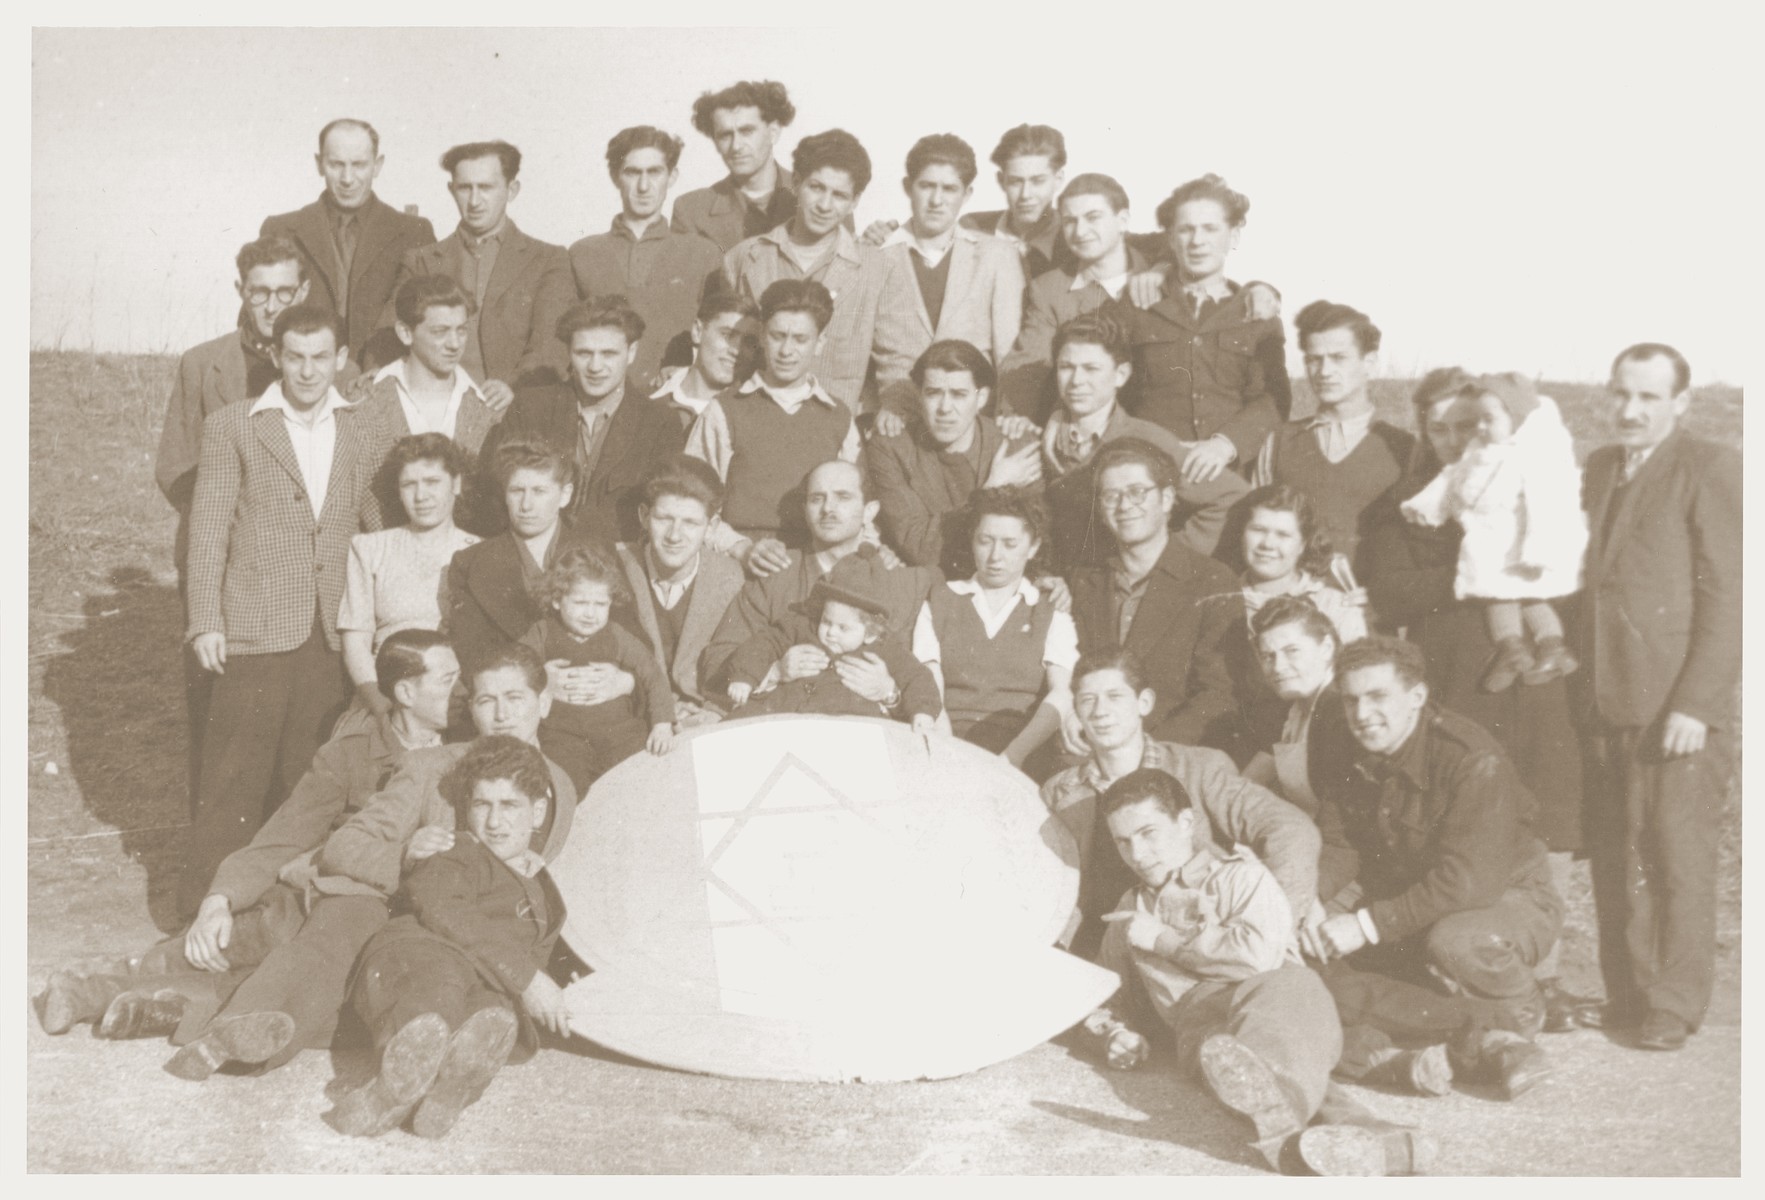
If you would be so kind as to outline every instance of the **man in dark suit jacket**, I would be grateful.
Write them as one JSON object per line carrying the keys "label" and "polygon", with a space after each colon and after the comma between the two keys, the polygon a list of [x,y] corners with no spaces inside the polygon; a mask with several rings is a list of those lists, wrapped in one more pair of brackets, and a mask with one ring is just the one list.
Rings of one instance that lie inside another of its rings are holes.
{"label": "man in dark suit jacket", "polygon": [[394,292],[399,264],[408,250],[435,242],[433,225],[410,210],[402,214],[376,197],[371,188],[383,164],[376,130],[364,121],[342,119],[331,122],[321,131],[316,162],[327,188],[318,200],[294,212],[270,216],[263,221],[260,237],[283,236],[299,247],[312,288],[311,300],[326,303],[344,319],[344,339],[354,358],[360,358]]}
{"label": "man in dark suit jacket", "polygon": [[1716,856],[1720,813],[1731,770],[1730,740],[1739,674],[1742,619],[1741,462],[1735,450],[1694,439],[1678,428],[1689,405],[1689,366],[1676,349],[1643,343],[1623,351],[1614,362],[1609,390],[1617,444],[1596,449],[1586,462],[1582,493],[1590,527],[1585,580],[1584,657],[1597,725],[1594,765],[1607,785],[1587,788],[1588,800],[1611,806],[1590,823],[1607,1008],[1599,1017],[1608,1026],[1637,1026],[1642,1047],[1677,1050],[1707,1011],[1714,973]]}
{"label": "man in dark suit jacket", "polygon": [[744,240],[777,227],[796,214],[795,179],[773,158],[776,142],[795,117],[795,109],[783,84],[772,81],[742,81],[720,90],[701,94],[693,104],[693,127],[712,141],[730,174],[713,185],[678,196],[673,209],[673,230],[708,238],[725,254]]}
{"label": "man in dark suit jacket", "polygon": [[607,296],[569,309],[555,329],[569,359],[569,381],[523,389],[504,418],[486,438],[485,454],[511,439],[544,440],[574,465],[574,487],[567,511],[584,534],[608,544],[618,541],[636,542],[641,530],[638,513],[644,480],[682,451],[686,433],[668,404],[655,403],[628,385],[629,369],[645,331],[644,321],[621,296]]}
{"label": "man in dark suit jacket", "polygon": [[1234,693],[1224,654],[1225,639],[1244,618],[1236,580],[1223,565],[1199,554],[1170,534],[1170,517],[1176,503],[1176,465],[1165,451],[1139,439],[1125,438],[1102,447],[1095,460],[1098,505],[1117,546],[1108,564],[1078,569],[1072,577],[1073,609],[1082,655],[1119,645],[1131,651],[1145,668],[1146,684],[1156,693],[1156,705],[1144,723],[1150,738],[1188,745],[1222,745],[1234,706]]}
{"label": "man in dark suit jacket", "polygon": [[277,317],[275,351],[283,375],[254,403],[227,405],[205,420],[191,522],[187,597],[189,641],[196,659],[217,677],[205,731],[204,754],[184,865],[181,910],[194,913],[220,861],[249,840],[305,772],[347,696],[336,628],[350,538],[361,529],[379,529],[382,517],[370,485],[385,448],[382,427],[344,402],[332,384],[346,352],[337,340],[340,321],[327,308],[299,304]]}
{"label": "man in dark suit jacket", "polygon": [[[461,366],[478,384],[494,411],[502,411],[518,386],[550,382],[562,377],[563,357],[551,341],[555,321],[574,296],[565,249],[531,237],[519,230],[507,214],[508,205],[520,194],[521,151],[504,141],[455,145],[444,154],[440,163],[450,176],[449,188],[461,217],[459,226],[448,238],[407,252],[391,291],[413,275],[446,275],[456,280],[475,305]],[[371,369],[402,355],[403,348],[382,334],[363,359]],[[379,328],[390,331],[397,318],[389,296],[379,317]]]}

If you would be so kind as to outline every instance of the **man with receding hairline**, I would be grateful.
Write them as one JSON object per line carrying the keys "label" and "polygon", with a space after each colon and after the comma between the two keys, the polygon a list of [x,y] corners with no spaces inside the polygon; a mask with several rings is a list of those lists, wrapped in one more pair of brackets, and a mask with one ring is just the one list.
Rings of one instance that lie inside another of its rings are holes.
{"label": "man with receding hairline", "polygon": [[311,284],[310,299],[327,304],[343,318],[345,342],[360,354],[392,297],[401,260],[408,251],[436,241],[431,222],[416,215],[414,207],[400,213],[374,195],[373,184],[384,163],[376,130],[365,121],[340,117],[321,129],[315,163],[326,187],[319,200],[293,212],[270,216],[263,221],[259,237],[280,235],[299,246]]}
{"label": "man with receding hairline", "polygon": [[[462,364],[494,411],[506,410],[516,387],[561,379],[565,359],[552,337],[556,320],[573,298],[565,249],[526,235],[508,215],[508,206],[520,195],[522,155],[517,147],[501,140],[455,145],[440,158],[461,221],[449,238],[408,252],[400,266],[397,284],[414,275],[443,275],[453,278],[475,305]],[[387,361],[401,353],[382,336],[374,349],[362,355],[368,366],[377,366],[383,353]],[[397,317],[389,305],[380,317],[379,328],[390,331]]]}
{"label": "man with receding hairline", "polygon": [[1638,1046],[1676,1051],[1701,1024],[1710,1000],[1715,966],[1715,878],[1722,798],[1733,769],[1730,735],[1735,728],[1742,629],[1742,469],[1738,452],[1689,436],[1681,426],[1690,402],[1690,367],[1679,351],[1658,342],[1624,349],[1613,363],[1607,401],[1617,443],[1593,451],[1583,474],[1583,502],[1590,522],[1583,630],[1595,726],[1590,755],[1606,786],[1588,786],[1588,803],[1605,806],[1589,823],[1607,1009],[1587,1014],[1588,1022],[1635,1030]]}

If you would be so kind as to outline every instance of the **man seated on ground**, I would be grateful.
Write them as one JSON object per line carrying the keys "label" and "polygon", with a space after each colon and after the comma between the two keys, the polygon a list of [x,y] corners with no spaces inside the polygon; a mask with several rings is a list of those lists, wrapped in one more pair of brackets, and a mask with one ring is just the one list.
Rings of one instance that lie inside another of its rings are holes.
{"label": "man seated on ground", "polygon": [[761,367],[744,382],[723,392],[703,410],[687,435],[685,452],[712,465],[725,486],[723,526],[713,544],[731,554],[757,577],[783,568],[787,549],[802,549],[807,535],[798,518],[805,478],[815,465],[832,458],[857,463],[861,444],[852,410],[825,391],[812,369],[835,309],[827,288],[811,280],[782,280],[769,286],[759,302],[763,330]]}
{"label": "man seated on ground", "polygon": [[1115,781],[1143,767],[1159,769],[1179,781],[1195,802],[1197,832],[1223,846],[1247,845],[1263,858],[1296,913],[1304,914],[1315,904],[1319,836],[1310,820],[1266,789],[1239,776],[1229,758],[1219,750],[1153,740],[1143,724],[1157,701],[1133,655],[1115,646],[1084,655],[1072,676],[1075,715],[1088,752],[1083,761],[1050,778],[1040,789],[1045,805],[1071,829],[1080,846],[1080,894],[1069,949],[1084,957],[1094,957],[1103,934],[1102,916],[1134,881],[1113,848],[1097,798]]}
{"label": "man seated on ground", "polygon": [[1016,341],[1021,320],[1025,281],[1018,257],[1004,242],[958,226],[960,210],[971,194],[976,167],[972,148],[952,134],[922,137],[908,153],[903,184],[911,204],[911,219],[885,240],[880,252],[888,267],[876,319],[873,358],[881,406],[900,412],[911,412],[917,389],[909,380],[910,367],[934,341],[962,340],[976,347],[992,365],[1001,361]]}
{"label": "man seated on ground", "polygon": [[437,789],[453,808],[459,834],[450,848],[428,857],[409,870],[396,901],[401,911],[364,947],[350,1002],[368,1030],[380,1057],[377,1076],[341,1098],[328,1118],[342,1133],[377,1137],[411,1116],[413,1132],[428,1139],[444,1136],[518,1048],[523,1060],[537,1049],[536,1022],[563,1036],[570,1028],[561,988],[545,971],[564,922],[565,904],[532,842],[545,823],[553,788],[547,761],[537,749],[513,736],[479,738],[440,778]]}
{"label": "man seated on ground", "polygon": [[542,439],[573,461],[575,481],[566,511],[583,533],[609,546],[617,540],[633,540],[638,534],[637,508],[642,485],[649,474],[680,451],[685,437],[678,421],[662,406],[643,401],[629,372],[648,329],[644,320],[621,295],[602,295],[574,306],[560,316],[554,334],[568,352],[568,380],[522,389],[486,444],[487,452],[508,439]]}
{"label": "man seated on ground", "polygon": [[411,750],[440,744],[460,666],[443,637],[428,630],[406,629],[390,634],[375,656],[377,684],[391,707],[385,715],[367,719],[323,745],[295,789],[246,846],[223,859],[188,930],[141,953],[91,969],[60,970],[51,975],[39,1015],[46,1033],[61,1034],[76,1024],[94,1022],[96,1037],[114,1039],[173,1035],[175,1045],[190,1041],[274,947],[291,939],[306,919],[316,856],[327,835],[371,798]]}
{"label": "man seated on ground", "polygon": [[967,341],[943,340],[933,343],[913,365],[909,376],[917,392],[916,415],[903,432],[888,437],[879,430],[866,445],[865,458],[870,489],[879,503],[878,528],[883,539],[907,564],[939,568],[947,578],[966,578],[971,569],[967,530],[959,528],[961,512],[975,491],[986,488],[1035,486],[1041,479],[1039,452],[1032,438],[1008,438],[993,421],[982,417],[993,391],[995,374],[989,358]]}
{"label": "man seated on ground", "polygon": [[1129,1070],[1147,1059],[1151,1047],[1140,1031],[1152,1016],[1175,1033],[1178,1063],[1197,1073],[1220,1104],[1252,1121],[1254,1146],[1273,1170],[1334,1175],[1416,1174],[1425,1171],[1435,1147],[1420,1131],[1379,1121],[1331,1086],[1331,1074],[1342,1048],[1342,1034],[1330,991],[1300,959],[1291,906],[1275,878],[1246,846],[1222,854],[1209,840],[1187,788],[1162,770],[1142,767],[1120,778],[1102,795],[1100,806],[1116,850],[1137,878],[1112,914],[1101,960],[1125,981],[1116,1007],[1129,1021],[1120,1024],[1103,1010],[1088,1019],[1086,1028],[1105,1037],[1111,1066]]}
{"label": "man seated on ground", "polygon": [[[1216,598],[1237,598],[1237,580],[1223,565],[1194,551],[1169,532],[1176,501],[1178,473],[1172,457],[1149,442],[1125,437],[1097,451],[1095,498],[1114,545],[1109,559],[1102,565],[1075,569],[1072,574],[1073,609],[1082,654],[1118,644],[1136,654],[1156,701],[1145,723],[1155,739],[1189,745],[1215,745],[1223,737],[1236,700],[1223,648],[1242,616],[1242,608]],[[1067,743],[1076,749],[1076,731],[1068,730]]]}
{"label": "man seated on ground", "polygon": [[[1189,447],[1162,427],[1127,414],[1118,403],[1118,393],[1133,371],[1126,334],[1114,317],[1103,311],[1078,316],[1060,326],[1052,344],[1059,401],[1042,434],[1042,476],[1052,519],[1048,566],[1058,572],[1101,564],[1109,546],[1108,527],[1096,501],[1096,465],[1098,453],[1105,445],[1133,437],[1160,448],[1175,461],[1181,461]],[[1249,489],[1236,473],[1224,473],[1198,484],[1177,475],[1174,482],[1176,501],[1173,517],[1179,540],[1203,556],[1213,554],[1232,507]]]}
{"label": "man seated on ground", "polygon": [[[330,834],[317,856],[307,889],[312,898],[308,917],[291,939],[273,949],[201,1033],[166,1063],[168,1073],[199,1082],[230,1061],[274,1069],[304,1049],[330,1045],[355,960],[364,943],[386,923],[402,869],[453,845],[453,817],[438,789],[439,778],[468,750],[468,743],[411,750],[379,791]],[[485,659],[474,668],[470,689],[472,719],[479,735],[506,734],[536,745],[539,723],[549,705],[543,666],[531,651],[517,647]],[[544,856],[549,860],[561,850],[569,831],[577,796],[565,772],[550,761],[554,800],[541,833]]]}
{"label": "man seated on ground", "polygon": [[633,596],[632,604],[614,609],[614,619],[648,642],[673,688],[676,730],[717,720],[724,706],[701,681],[700,658],[745,582],[739,563],[706,545],[707,535],[719,520],[724,490],[714,471],[701,460],[681,455],[647,480],[639,513],[645,538],[638,544],[621,543],[615,548]]}
{"label": "man seated on ground", "polygon": [[[866,498],[864,476],[856,465],[841,460],[819,464],[806,478],[803,512],[810,537],[807,550],[788,552],[785,568],[744,585],[700,656],[699,686],[722,692],[728,684],[727,666],[736,649],[762,628],[795,629],[800,621],[795,608],[807,601],[816,582],[840,560],[852,554],[879,555],[877,548],[863,544],[865,527],[875,517],[877,502]],[[926,596],[940,577],[934,568],[902,566],[887,571],[888,587],[881,590],[890,609],[890,635],[905,639]],[[870,700],[880,701],[894,690],[886,669],[872,668],[848,656],[836,664],[847,687]],[[818,646],[793,645],[778,665],[784,681],[815,674],[827,666],[828,658]]]}
{"label": "man seated on ground", "polygon": [[706,237],[726,253],[742,241],[781,226],[796,213],[795,179],[774,159],[774,150],[784,128],[793,122],[796,112],[784,84],[773,81],[741,81],[718,91],[702,93],[692,104],[692,127],[711,140],[729,175],[710,186],[680,195],[673,206],[672,225],[675,231]]}
{"label": "man seated on ground", "polygon": [[754,306],[727,289],[714,287],[700,304],[690,332],[693,355],[690,366],[674,368],[665,375],[650,399],[666,402],[677,414],[684,429],[689,428],[718,394],[751,375],[759,363],[759,327]]}
{"label": "man seated on ground", "polygon": [[[1335,691],[1335,661],[1341,644],[1333,622],[1305,596],[1275,596],[1251,617],[1251,639],[1261,672],[1277,702],[1274,706],[1261,705],[1242,716],[1248,761],[1243,773],[1315,818],[1320,804],[1312,784],[1312,748],[1342,736],[1346,729],[1340,700]],[[1333,732],[1314,740],[1311,736],[1314,723]]]}
{"label": "man seated on ground", "polygon": [[473,304],[454,279],[441,275],[407,277],[393,298],[396,319],[393,328],[406,353],[348,390],[352,401],[387,426],[390,438],[435,431],[453,439],[475,456],[502,414],[488,405],[474,380],[461,365]]}
{"label": "man seated on ground", "polygon": [[820,323],[824,336],[813,340],[805,370],[812,370],[827,394],[845,405],[853,416],[874,406],[866,402],[866,380],[870,368],[878,303],[888,268],[878,249],[860,244],[844,224],[871,178],[870,158],[860,143],[849,133],[836,129],[802,139],[792,156],[798,209],[786,224],[744,241],[726,254],[723,270],[725,286],[750,302],[759,303],[776,282],[818,283],[828,295],[828,316]]}
{"label": "man seated on ground", "polygon": [[621,209],[608,232],[585,237],[571,245],[568,252],[576,299],[586,301],[598,296],[625,295],[642,319],[648,336],[637,345],[630,378],[646,388],[654,381],[674,340],[689,331],[707,282],[719,279],[723,249],[703,236],[671,229],[663,213],[669,191],[677,181],[682,141],[663,130],[646,125],[623,129],[607,143],[607,169],[621,197]]}
{"label": "man seated on ground", "polygon": [[1430,704],[1422,652],[1414,644],[1376,635],[1348,645],[1337,656],[1336,677],[1347,728],[1335,731],[1314,722],[1310,757],[1323,843],[1319,892],[1329,910],[1308,916],[1301,936],[1308,953],[1330,965],[1323,970],[1347,1025],[1364,1025],[1400,1044],[1449,1044],[1453,1073],[1463,1080],[1493,1083],[1510,1100],[1549,1074],[1549,1063],[1532,1040],[1544,1023],[1544,1004],[1534,969],[1560,935],[1564,907],[1551,882],[1544,845],[1530,826],[1536,804],[1493,736],[1468,719]]}

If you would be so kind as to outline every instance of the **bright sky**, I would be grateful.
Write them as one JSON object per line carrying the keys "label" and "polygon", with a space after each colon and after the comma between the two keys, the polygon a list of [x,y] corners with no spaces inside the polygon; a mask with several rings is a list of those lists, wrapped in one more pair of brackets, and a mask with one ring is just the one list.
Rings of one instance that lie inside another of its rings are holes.
{"label": "bright sky", "polygon": [[1141,229],[1176,183],[1215,170],[1253,201],[1232,277],[1275,282],[1289,315],[1320,296],[1364,308],[1386,332],[1386,373],[1408,375],[1445,363],[1598,380],[1615,350],[1640,339],[1673,341],[1692,359],[1697,381],[1739,381],[1752,335],[1741,219],[1759,200],[1747,177],[1758,152],[1739,22],[1676,3],[1670,27],[1660,6],[1338,5],[1243,5],[1215,16],[1147,19],[1131,8],[1050,9],[1027,36],[1001,34],[997,20],[960,38],[914,38],[907,22],[878,8],[867,30],[47,29],[34,34],[31,304],[32,345],[178,351],[232,326],[231,257],[267,214],[294,209],[318,196],[313,137],[328,118],[358,115],[379,127],[387,162],[376,191],[395,207],[416,203],[444,234],[456,220],[436,159],[450,143],[502,136],[524,150],[523,192],[510,211],[527,232],[561,244],[604,229],[618,205],[602,159],[607,138],[626,124],[656,123],[687,139],[679,190],[708,184],[723,173],[712,146],[689,127],[693,96],[743,77],[784,80],[800,110],[782,145],[837,124],[859,135],[877,168],[858,219],[904,215],[900,165],[912,140],[928,132],[957,132],[984,160],[971,208],[1000,206],[987,157],[1003,129],[1029,119],[1064,130],[1074,173],[1103,169],[1125,184]]}

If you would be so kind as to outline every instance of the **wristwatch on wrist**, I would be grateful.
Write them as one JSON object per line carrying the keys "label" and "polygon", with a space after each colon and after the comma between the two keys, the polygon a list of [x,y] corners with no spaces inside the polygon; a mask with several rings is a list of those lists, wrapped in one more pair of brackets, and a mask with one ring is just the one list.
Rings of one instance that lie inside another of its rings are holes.
{"label": "wristwatch on wrist", "polygon": [[899,706],[902,698],[898,685],[883,699],[882,703],[885,708],[891,710]]}

